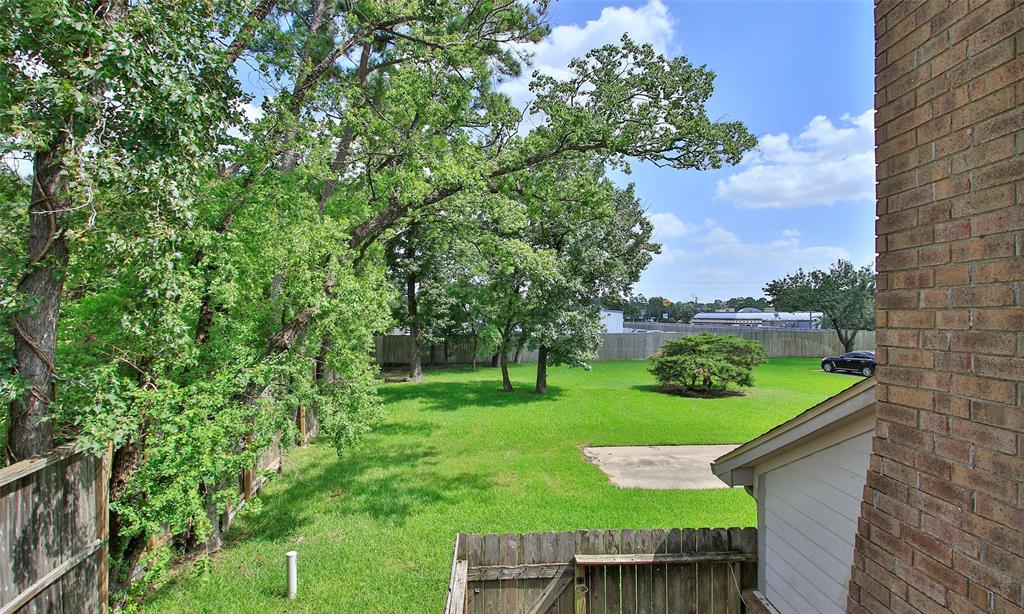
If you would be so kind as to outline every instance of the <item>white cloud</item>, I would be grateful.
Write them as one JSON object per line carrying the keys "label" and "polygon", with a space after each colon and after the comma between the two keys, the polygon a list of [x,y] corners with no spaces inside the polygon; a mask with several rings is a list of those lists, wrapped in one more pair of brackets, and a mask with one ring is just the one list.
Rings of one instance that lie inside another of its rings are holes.
{"label": "white cloud", "polygon": [[674,227],[676,221],[690,231],[666,242],[667,231],[656,232],[656,237],[663,242],[663,254],[656,255],[635,289],[649,295],[662,295],[683,299],[695,294],[706,299],[740,296],[760,296],[763,284],[798,268],[822,268],[840,258],[851,259],[850,253],[843,247],[820,245],[804,245],[801,241],[801,233],[793,229],[784,229],[774,236],[750,242],[714,220],[706,220],[702,223],[688,223],[671,214],[652,214],[662,216],[669,224],[662,224],[662,229]]}
{"label": "white cloud", "polygon": [[654,237],[656,241],[663,241],[669,239],[682,237],[691,234],[697,230],[698,226],[687,223],[682,220],[674,214],[669,212],[655,212],[647,214],[647,217],[654,227]]}
{"label": "white cloud", "polygon": [[521,109],[525,108],[532,98],[528,88],[533,71],[556,77],[567,78],[569,74],[567,68],[569,61],[605,44],[618,43],[625,32],[637,43],[651,43],[658,52],[666,53],[673,36],[673,20],[666,6],[659,0],[650,0],[647,4],[637,8],[627,7],[605,7],[597,19],[588,21],[584,26],[574,25],[561,25],[553,28],[549,36],[538,43],[515,45],[515,49],[525,57],[532,57],[531,66],[524,66],[523,74],[519,78],[500,83],[499,90],[510,96],[516,106]]}
{"label": "white cloud", "polygon": [[815,116],[803,132],[793,139],[787,133],[763,135],[756,151],[747,156],[742,170],[717,183],[716,196],[745,208],[785,208],[818,205],[830,205],[840,202],[872,199],[874,193],[873,109],[856,116],[842,115],[839,127],[825,116]]}
{"label": "white cloud", "polygon": [[[734,262],[749,268],[767,261],[788,266],[812,268],[828,264],[839,258],[851,258],[846,248],[827,246],[805,246],[801,244],[799,231],[791,229],[781,231],[777,239],[765,242],[745,242],[736,234],[712,220],[705,220],[702,225],[687,224],[672,214],[665,214],[691,229],[703,228],[704,232],[693,236],[680,243],[689,244],[686,248],[667,246],[663,254],[655,257],[656,262],[667,264],[674,263],[696,262],[709,259]],[[686,234],[691,234],[696,230],[692,230]]]}

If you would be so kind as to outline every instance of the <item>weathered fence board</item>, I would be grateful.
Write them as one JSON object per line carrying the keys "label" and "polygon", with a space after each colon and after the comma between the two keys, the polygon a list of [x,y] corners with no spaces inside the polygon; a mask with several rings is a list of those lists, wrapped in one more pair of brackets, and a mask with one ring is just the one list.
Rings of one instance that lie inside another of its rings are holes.
{"label": "weathered fence board", "polygon": [[[682,328],[670,331],[653,330],[645,333],[606,333],[602,335],[602,345],[595,360],[643,360],[649,358],[667,341],[706,332],[735,336],[758,341],[763,344],[769,357],[820,357],[842,354],[844,350],[833,330],[769,329],[738,327],[717,327],[674,325]],[[379,365],[404,365],[410,361],[412,345],[409,335],[387,335],[376,339],[375,360]],[[450,342],[448,361],[444,360],[442,351],[438,348],[432,362],[429,348],[421,348],[421,358],[424,364],[466,364],[473,361],[473,343],[466,341]],[[855,347],[859,350],[875,350],[875,331],[863,331],[857,335]],[[520,357],[520,362],[536,362],[537,355],[536,351],[522,350]],[[478,357],[479,362],[487,363],[487,358]]]}
{"label": "weathered fence board", "polygon": [[[740,591],[756,586],[756,528],[709,529],[583,530],[573,532],[478,535],[457,535],[448,594],[445,613],[547,614],[702,613],[739,614],[742,610]],[[461,565],[465,565],[465,587],[462,578]],[[465,594],[464,602],[457,602],[460,594]]]}
{"label": "weathered fence board", "polygon": [[42,457],[22,461],[0,470],[0,614],[11,612],[104,612],[107,606],[107,513],[110,455],[92,456],[66,446]]}

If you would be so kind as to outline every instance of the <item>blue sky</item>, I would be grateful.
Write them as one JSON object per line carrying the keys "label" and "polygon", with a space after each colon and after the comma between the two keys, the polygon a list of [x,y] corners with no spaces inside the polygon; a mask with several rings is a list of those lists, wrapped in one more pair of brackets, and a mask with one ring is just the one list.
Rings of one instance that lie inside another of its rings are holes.
{"label": "blue sky", "polygon": [[[873,96],[873,20],[871,2],[798,2],[564,0],[553,2],[551,12],[552,36],[534,50],[534,68],[556,74],[572,56],[619,38],[624,31],[670,55],[685,55],[695,64],[706,64],[717,73],[715,93],[709,106],[711,116],[742,120],[762,140],[758,151],[749,155],[740,166],[710,172],[682,171],[634,165],[632,175],[615,179],[635,183],[665,250],[647,270],[635,290],[648,295],[664,295],[674,299],[759,296],[764,283],[799,267],[823,267],[840,256],[867,265],[874,257],[873,158],[871,140],[871,112]],[[519,99],[524,83],[508,85],[508,92]]]}

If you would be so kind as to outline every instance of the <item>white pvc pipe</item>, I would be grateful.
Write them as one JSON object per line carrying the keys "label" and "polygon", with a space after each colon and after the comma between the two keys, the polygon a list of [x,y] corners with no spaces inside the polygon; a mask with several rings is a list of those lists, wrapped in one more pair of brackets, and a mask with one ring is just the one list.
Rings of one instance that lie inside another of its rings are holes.
{"label": "white pvc pipe", "polygon": [[288,586],[287,593],[288,599],[295,599],[297,592],[297,551],[290,551],[286,553],[287,573],[287,578]]}

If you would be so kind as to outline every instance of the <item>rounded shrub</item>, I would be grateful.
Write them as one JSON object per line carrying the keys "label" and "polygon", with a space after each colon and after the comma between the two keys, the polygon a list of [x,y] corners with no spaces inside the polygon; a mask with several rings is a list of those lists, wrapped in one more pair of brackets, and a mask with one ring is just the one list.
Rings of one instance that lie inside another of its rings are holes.
{"label": "rounded shrub", "polygon": [[732,336],[726,336],[708,333],[703,333],[668,342],[651,358],[652,364],[649,370],[658,379],[662,391],[707,393],[724,391],[732,384],[745,387],[753,386],[753,368],[767,360],[767,356],[761,343]]}

